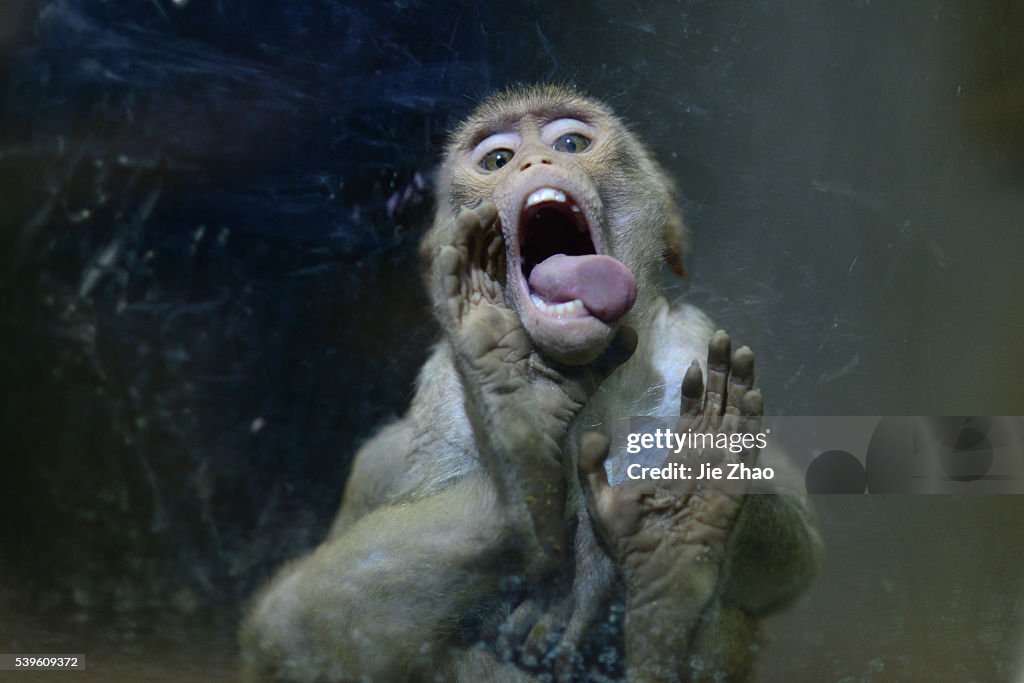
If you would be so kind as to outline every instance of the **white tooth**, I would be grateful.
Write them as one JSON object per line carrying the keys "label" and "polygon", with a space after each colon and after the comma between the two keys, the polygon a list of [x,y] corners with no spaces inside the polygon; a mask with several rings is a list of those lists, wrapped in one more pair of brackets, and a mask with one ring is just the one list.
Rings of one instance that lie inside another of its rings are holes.
{"label": "white tooth", "polygon": [[584,310],[584,306],[581,300],[577,299],[567,302],[552,304],[545,301],[535,292],[531,292],[530,295],[531,300],[537,309],[548,314],[558,317],[574,316],[579,314]]}
{"label": "white tooth", "polygon": [[554,201],[562,203],[566,202],[566,195],[562,192],[553,188],[545,187],[537,190],[530,195],[527,200],[526,206],[529,207],[542,202],[549,201]]}
{"label": "white tooth", "polygon": [[579,300],[571,300],[573,301],[560,303],[551,308],[551,312],[559,316],[569,316],[576,315],[583,310],[583,303]]}

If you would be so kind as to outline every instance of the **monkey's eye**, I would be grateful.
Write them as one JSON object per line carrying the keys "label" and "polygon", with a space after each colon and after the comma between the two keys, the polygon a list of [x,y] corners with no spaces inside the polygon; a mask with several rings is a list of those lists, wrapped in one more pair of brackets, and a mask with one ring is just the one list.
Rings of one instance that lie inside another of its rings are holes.
{"label": "monkey's eye", "polygon": [[557,151],[571,153],[580,153],[587,149],[590,145],[590,140],[586,137],[577,133],[570,133],[560,136],[554,143],[553,148]]}
{"label": "monkey's eye", "polygon": [[505,148],[493,150],[483,157],[480,163],[481,167],[488,171],[494,171],[500,169],[510,161],[515,154],[512,150]]}

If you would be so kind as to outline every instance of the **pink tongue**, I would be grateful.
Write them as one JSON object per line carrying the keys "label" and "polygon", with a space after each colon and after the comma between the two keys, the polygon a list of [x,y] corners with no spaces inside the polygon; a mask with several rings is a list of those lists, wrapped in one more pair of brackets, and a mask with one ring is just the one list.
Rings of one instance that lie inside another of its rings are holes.
{"label": "pink tongue", "polygon": [[601,255],[568,256],[559,254],[548,258],[533,268],[529,278],[530,287],[549,304],[562,303],[580,299],[590,314],[607,323],[614,322],[630,310],[636,299],[636,280],[624,264],[613,258]]}

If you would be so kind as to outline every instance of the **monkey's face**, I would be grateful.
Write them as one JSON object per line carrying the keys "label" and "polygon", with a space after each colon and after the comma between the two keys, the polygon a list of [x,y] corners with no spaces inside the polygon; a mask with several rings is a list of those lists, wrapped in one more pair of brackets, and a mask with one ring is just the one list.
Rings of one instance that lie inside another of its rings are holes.
{"label": "monkey's face", "polygon": [[619,121],[603,107],[578,96],[567,98],[537,97],[507,97],[484,105],[455,136],[440,177],[437,233],[460,208],[489,200],[497,206],[508,261],[505,296],[539,350],[555,359],[570,364],[588,363],[603,351],[638,298],[638,285],[648,281],[662,254],[667,195],[662,174]]}

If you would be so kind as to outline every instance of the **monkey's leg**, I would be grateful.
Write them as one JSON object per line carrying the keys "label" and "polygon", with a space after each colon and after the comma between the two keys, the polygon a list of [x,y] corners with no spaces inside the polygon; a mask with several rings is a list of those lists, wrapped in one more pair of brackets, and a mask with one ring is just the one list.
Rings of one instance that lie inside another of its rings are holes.
{"label": "monkey's leg", "polygon": [[[242,631],[243,666],[249,681],[366,681],[386,683],[414,680],[448,679],[459,653],[453,650],[452,639],[463,616],[500,591],[507,572],[523,562],[505,524],[503,511],[486,477],[473,474],[436,496],[404,504],[381,507],[361,518],[343,534],[323,544],[310,555],[286,567],[259,598]],[[479,672],[482,665],[478,660],[472,670]]]}
{"label": "monkey's leg", "polygon": [[580,650],[590,631],[600,622],[607,618],[612,601],[620,594],[621,588],[615,564],[599,546],[589,515],[585,511],[578,521],[575,535],[574,570],[569,582],[545,582],[542,590],[534,597],[518,606],[501,626],[497,650],[502,657],[511,658],[532,669],[551,670],[558,683],[577,680],[586,673]]}

